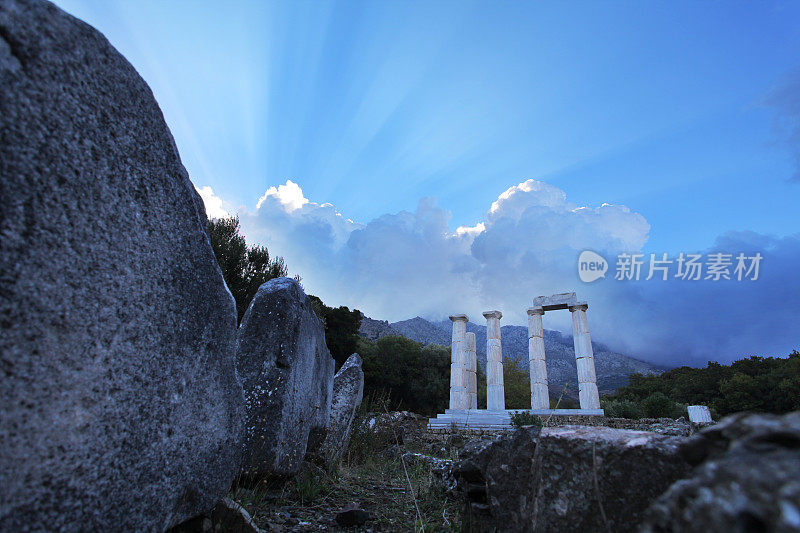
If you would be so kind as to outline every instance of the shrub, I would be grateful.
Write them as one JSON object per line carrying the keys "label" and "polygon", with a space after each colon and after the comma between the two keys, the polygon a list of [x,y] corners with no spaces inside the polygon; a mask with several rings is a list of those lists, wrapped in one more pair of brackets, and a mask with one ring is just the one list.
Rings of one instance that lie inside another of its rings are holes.
{"label": "shrub", "polygon": [[676,412],[676,403],[662,392],[653,393],[643,400],[642,407],[644,410],[644,414],[649,418],[673,417]]}
{"label": "shrub", "polygon": [[525,426],[537,426],[541,427],[542,423],[541,419],[536,415],[534,415],[527,411],[517,411],[511,414],[511,423],[515,428],[519,428]]}
{"label": "shrub", "polygon": [[641,405],[635,402],[626,400],[609,400],[603,399],[601,403],[605,412],[605,416],[615,418],[639,419],[644,417],[644,411]]}

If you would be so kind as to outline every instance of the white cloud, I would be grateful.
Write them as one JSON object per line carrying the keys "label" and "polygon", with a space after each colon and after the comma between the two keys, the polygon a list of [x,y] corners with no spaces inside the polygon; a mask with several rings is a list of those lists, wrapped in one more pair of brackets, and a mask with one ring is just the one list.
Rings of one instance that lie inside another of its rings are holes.
{"label": "white cloud", "polygon": [[[709,359],[728,360],[746,355],[735,350],[765,346],[763,337],[747,333],[758,331],[761,336],[772,324],[761,294],[785,290],[786,273],[800,260],[800,235],[780,241],[766,240],[777,249],[775,259],[765,258],[764,279],[755,286],[678,282],[653,282],[628,284],[608,279],[589,284],[579,282],[576,266],[579,253],[588,248],[606,257],[612,268],[618,252],[641,252],[651,227],[643,216],[622,205],[577,206],[568,202],[563,190],[542,182],[528,180],[505,191],[490,206],[483,221],[450,231],[450,214],[431,199],[422,199],[415,211],[384,215],[362,225],[344,217],[329,203],[318,204],[305,198],[299,185],[291,181],[268,190],[254,211],[242,210],[239,218],[248,241],[267,245],[273,254],[284,256],[291,272],[302,275],[307,292],[320,296],[329,305],[347,305],[377,319],[399,320],[419,315],[437,319],[461,311],[480,323],[482,310],[498,308],[504,312],[503,324],[526,324],[525,310],[536,295],[575,291],[590,304],[590,321],[593,338],[631,355],[668,364],[691,361],[702,363]],[[548,313],[544,326],[568,332],[571,328],[569,312]],[[745,246],[728,238],[721,249]],[[740,327],[742,310],[747,310],[748,329]],[[798,319],[798,303],[784,316]],[[777,349],[787,342],[778,337],[769,347]],[[737,291],[746,296],[737,307]],[[715,313],[708,314],[709,302]]]}
{"label": "white cloud", "polygon": [[459,236],[465,236],[474,237],[479,234],[485,231],[486,228],[484,222],[480,222],[473,226],[459,226],[456,230],[456,234]]}
{"label": "white cloud", "polygon": [[205,186],[201,188],[194,187],[200,195],[204,203],[208,219],[221,218],[229,216],[228,212],[223,207],[223,201],[220,197],[216,196],[210,186]]}
{"label": "white cloud", "polygon": [[[257,208],[260,208],[263,203],[270,197],[277,199],[286,209],[289,212],[301,209],[304,205],[309,203],[308,199],[304,197],[303,193],[299,185],[288,179],[286,184],[275,187],[270,187],[260,199],[257,204]],[[329,206],[332,204],[323,204],[323,206]]]}
{"label": "white cloud", "polygon": [[291,181],[277,187],[270,187],[259,201],[256,210],[239,213],[243,229],[249,240],[267,245],[273,253],[284,256],[291,270],[302,275],[307,289],[331,304],[353,306],[377,318],[396,320],[418,315],[443,316],[456,311],[468,311],[477,317],[488,307],[503,309],[509,320],[524,324],[525,310],[535,295],[576,289],[575,261],[580,251],[588,247],[598,251],[638,251],[647,239],[649,225],[643,217],[623,206],[605,205],[583,208],[568,203],[563,190],[543,182],[528,180],[506,190],[490,207],[483,222],[449,230],[450,214],[430,199],[423,199],[415,211],[384,215],[362,225],[345,218],[330,204],[319,204],[306,199],[299,185]]}

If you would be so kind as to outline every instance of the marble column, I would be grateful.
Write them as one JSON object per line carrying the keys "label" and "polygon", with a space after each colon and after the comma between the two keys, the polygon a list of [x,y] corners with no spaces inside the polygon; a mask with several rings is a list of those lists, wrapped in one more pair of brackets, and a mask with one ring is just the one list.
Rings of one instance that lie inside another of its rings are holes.
{"label": "marble column", "polygon": [[453,324],[451,347],[451,368],[450,391],[449,408],[456,410],[464,410],[469,407],[466,384],[466,327],[468,320],[467,316],[463,314],[460,314],[449,317]]}
{"label": "marble column", "polygon": [[466,363],[468,404],[468,409],[477,409],[477,367],[476,344],[476,335],[469,331],[466,335],[466,344],[467,348],[466,355]]}
{"label": "marble column", "polygon": [[529,360],[531,391],[531,409],[550,409],[548,383],[543,335],[543,326],[542,319],[544,312],[543,307],[534,307],[527,310],[528,318],[528,336]]}
{"label": "marble column", "polygon": [[487,361],[486,365],[487,383],[487,410],[494,411],[498,411],[505,410],[502,352],[501,345],[500,320],[503,314],[499,311],[485,311],[483,315],[487,320]]}
{"label": "marble column", "polygon": [[568,307],[572,314],[573,324],[573,338],[579,386],[579,400],[581,409],[600,409],[599,393],[596,382],[596,376],[592,345],[585,311],[589,306],[585,303],[578,303]]}

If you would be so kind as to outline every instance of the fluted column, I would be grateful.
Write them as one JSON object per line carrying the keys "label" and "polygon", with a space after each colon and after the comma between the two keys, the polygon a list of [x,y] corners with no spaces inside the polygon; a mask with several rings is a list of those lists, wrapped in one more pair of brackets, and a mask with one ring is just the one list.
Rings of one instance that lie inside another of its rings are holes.
{"label": "fluted column", "polygon": [[469,331],[466,335],[466,362],[467,382],[466,380],[468,399],[468,409],[477,409],[477,367],[476,344],[476,335]]}
{"label": "fluted column", "polygon": [[483,316],[487,319],[487,361],[486,365],[487,383],[487,410],[505,410],[502,354],[500,334],[500,325],[499,321],[502,317],[502,312],[495,310],[483,312]]}
{"label": "fluted column", "polygon": [[589,333],[587,318],[585,312],[589,306],[585,303],[580,303],[569,306],[573,321],[573,338],[579,386],[579,399],[581,409],[600,409],[599,394],[596,382],[596,376],[592,345]]}
{"label": "fluted column", "polygon": [[463,410],[468,408],[469,404],[465,380],[467,375],[466,368],[466,326],[468,319],[466,315],[460,314],[449,317],[453,324],[451,347],[451,371],[449,408],[456,410]]}
{"label": "fluted column", "polygon": [[550,409],[548,383],[543,335],[543,326],[542,319],[544,312],[543,307],[534,307],[527,310],[528,317],[529,355],[529,360],[531,391],[531,409]]}

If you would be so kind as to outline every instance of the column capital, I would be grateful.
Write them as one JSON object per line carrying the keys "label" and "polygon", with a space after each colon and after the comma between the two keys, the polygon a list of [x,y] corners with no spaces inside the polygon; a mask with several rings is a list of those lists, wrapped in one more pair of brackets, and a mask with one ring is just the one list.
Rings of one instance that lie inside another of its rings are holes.
{"label": "column capital", "polygon": [[498,310],[492,310],[488,311],[484,311],[482,314],[487,319],[494,318],[498,319],[498,320],[502,318],[502,313]]}
{"label": "column capital", "polygon": [[580,302],[573,305],[570,305],[568,308],[570,312],[581,311],[586,311],[588,308],[588,304],[585,302]]}
{"label": "column capital", "polygon": [[532,307],[527,309],[527,314],[531,316],[536,315],[544,315],[545,311],[544,311],[543,307]]}
{"label": "column capital", "polygon": [[455,314],[457,315],[453,315],[449,316],[449,319],[454,322],[460,322],[458,321],[468,322],[468,317],[464,314]]}

